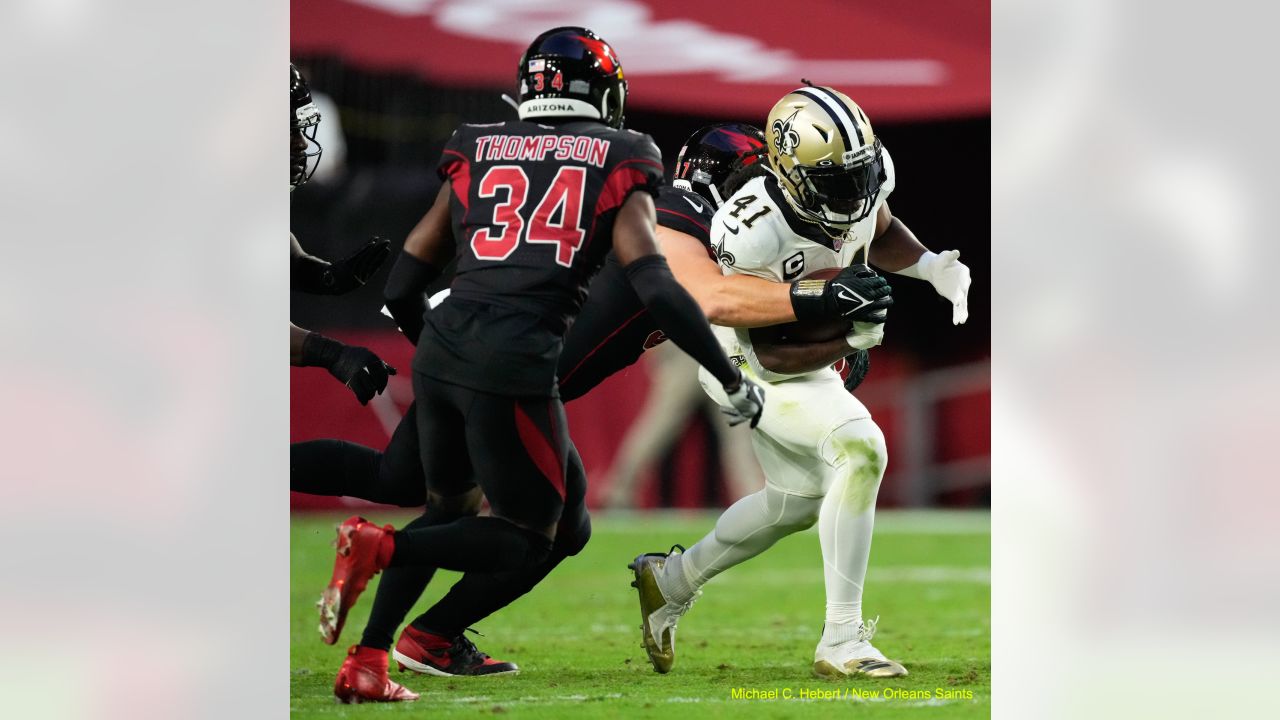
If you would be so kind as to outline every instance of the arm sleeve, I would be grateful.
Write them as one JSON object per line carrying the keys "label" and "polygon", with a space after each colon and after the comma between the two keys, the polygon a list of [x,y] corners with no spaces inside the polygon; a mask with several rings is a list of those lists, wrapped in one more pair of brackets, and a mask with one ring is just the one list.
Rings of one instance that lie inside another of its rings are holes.
{"label": "arm sleeve", "polygon": [[722,350],[698,304],[675,280],[664,257],[656,254],[639,258],[624,268],[629,281],[661,330],[684,351],[710,372],[724,385],[732,385],[741,375]]}
{"label": "arm sleeve", "polygon": [[402,250],[390,272],[384,290],[384,298],[387,309],[405,336],[416,345],[424,325],[424,316],[428,309],[426,291],[429,285],[440,273],[434,266]]}

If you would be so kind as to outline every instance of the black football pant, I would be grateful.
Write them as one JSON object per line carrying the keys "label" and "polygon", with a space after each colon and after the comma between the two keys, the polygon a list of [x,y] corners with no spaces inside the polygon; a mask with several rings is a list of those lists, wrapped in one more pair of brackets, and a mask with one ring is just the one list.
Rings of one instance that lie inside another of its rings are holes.
{"label": "black football pant", "polygon": [[[411,623],[418,629],[447,637],[453,637],[529,592],[565,558],[579,553],[589,541],[591,529],[590,520],[585,503],[587,485],[585,471],[577,451],[570,445],[566,485],[566,502],[550,553],[541,563],[520,569],[491,573],[469,572],[453,585],[446,595]],[[360,645],[384,649],[391,647],[396,632],[433,577],[436,568],[407,566],[386,569],[378,586],[372,611]],[[406,529],[446,523],[460,516],[457,506],[446,508],[430,500],[426,514],[407,525]]]}
{"label": "black football pant", "polygon": [[328,439],[294,443],[290,447],[290,472],[291,490],[316,495],[357,497],[375,502],[406,507],[421,507],[426,501],[426,491],[417,439],[415,405],[410,405],[383,453],[352,442]]}
{"label": "black football pant", "polygon": [[[328,440],[293,445],[293,490],[329,495],[345,495],[400,505],[421,504],[426,495],[415,404],[409,407],[383,453],[352,443]],[[538,563],[508,571],[467,573],[441,600],[412,622],[418,628],[450,637],[518,599],[532,589],[565,558],[579,553],[590,539],[590,520],[585,503],[587,480],[580,456],[570,443],[568,451],[564,506],[550,554]],[[388,650],[398,629],[435,574],[434,566],[389,567],[382,575],[361,644]],[[476,514],[478,507],[452,501],[467,492],[465,483],[437,483],[437,500],[428,499],[425,513],[402,529],[413,530],[447,524]],[[299,477],[324,478],[327,485],[314,480],[299,488]]]}
{"label": "black football pant", "polygon": [[444,524],[410,528],[397,532],[390,566],[419,565],[462,571],[498,572],[537,565],[547,557],[564,507],[566,470],[569,443],[563,406],[558,398],[505,396],[467,388],[413,372],[419,451],[424,475],[431,492],[446,497],[465,494],[477,486],[490,503],[491,517],[463,517]]}

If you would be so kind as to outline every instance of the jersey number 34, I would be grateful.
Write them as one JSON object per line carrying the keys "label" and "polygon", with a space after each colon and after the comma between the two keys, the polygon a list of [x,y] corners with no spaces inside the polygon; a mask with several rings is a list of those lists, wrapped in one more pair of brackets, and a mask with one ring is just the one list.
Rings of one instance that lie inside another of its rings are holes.
{"label": "jersey number 34", "polygon": [[479,182],[478,195],[482,198],[496,197],[500,191],[505,191],[506,200],[495,205],[491,224],[500,228],[495,235],[490,228],[481,228],[472,235],[470,245],[476,257],[483,260],[501,261],[509,257],[522,239],[529,243],[544,243],[557,245],[555,259],[560,266],[571,267],[575,253],[582,246],[586,233],[580,226],[586,168],[567,166],[561,167],[550,186],[537,204],[527,224],[521,214],[528,196],[529,180],[522,167],[510,165],[492,167]]}

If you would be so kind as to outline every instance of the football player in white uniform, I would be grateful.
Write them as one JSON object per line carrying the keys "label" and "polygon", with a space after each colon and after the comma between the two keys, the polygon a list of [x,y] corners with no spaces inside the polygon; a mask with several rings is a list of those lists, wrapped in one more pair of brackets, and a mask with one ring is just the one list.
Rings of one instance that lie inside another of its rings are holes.
{"label": "football player in white uniform", "polygon": [[[765,488],[727,508],[712,531],[685,552],[643,554],[632,564],[640,597],[645,646],[657,672],[668,672],[673,665],[676,624],[710,578],[766,550],[782,537],[818,523],[826,586],[826,620],[814,657],[813,671],[823,677],[907,675],[907,670],[870,644],[876,621],[862,618],[861,599],[871,543],[876,496],[888,460],[884,437],[864,405],[846,390],[831,364],[854,349],[867,349],[882,342],[888,286],[875,271],[863,264],[852,280],[847,272],[837,282],[845,295],[863,299],[866,312],[848,311],[850,333],[825,342],[789,343],[777,332],[717,327],[720,343],[751,378],[764,386],[770,402],[752,439],[766,479]],[[887,200],[895,185],[894,165],[862,110],[847,96],[830,88],[810,85],[787,94],[770,111],[767,128],[770,172],[746,182],[716,213],[711,232],[723,274],[747,274],[786,284],[824,269],[850,267],[858,255],[883,270],[927,281],[953,305],[953,324],[965,322],[970,273],[955,251],[932,254],[890,212]],[[791,297],[798,319],[815,318],[830,299],[821,296],[822,280],[794,282]],[[702,377],[704,389],[723,406],[728,402],[716,383]]]}

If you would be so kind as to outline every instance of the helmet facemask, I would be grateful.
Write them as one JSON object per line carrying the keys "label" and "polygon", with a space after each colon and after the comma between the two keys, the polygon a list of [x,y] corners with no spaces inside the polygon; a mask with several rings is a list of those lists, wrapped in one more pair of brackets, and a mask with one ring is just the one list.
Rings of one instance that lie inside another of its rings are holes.
{"label": "helmet facemask", "polygon": [[313,102],[307,82],[295,65],[290,63],[290,124],[291,128],[290,147],[291,172],[290,177],[290,192],[309,180],[317,168],[322,152],[322,148],[316,137],[321,117],[318,107]]}
{"label": "helmet facemask", "polygon": [[297,110],[295,120],[291,126],[291,168],[290,191],[307,182],[315,174],[323,149],[317,138],[318,129],[321,117],[314,104],[309,104]]}
{"label": "helmet facemask", "polygon": [[849,227],[870,215],[881,186],[886,178],[883,163],[881,141],[877,138],[873,144],[855,153],[847,153],[841,164],[832,163],[815,167],[796,164],[789,169],[777,168],[787,181],[782,189],[791,190],[785,186],[789,183],[794,190],[786,192],[797,213],[812,221],[839,227]]}

